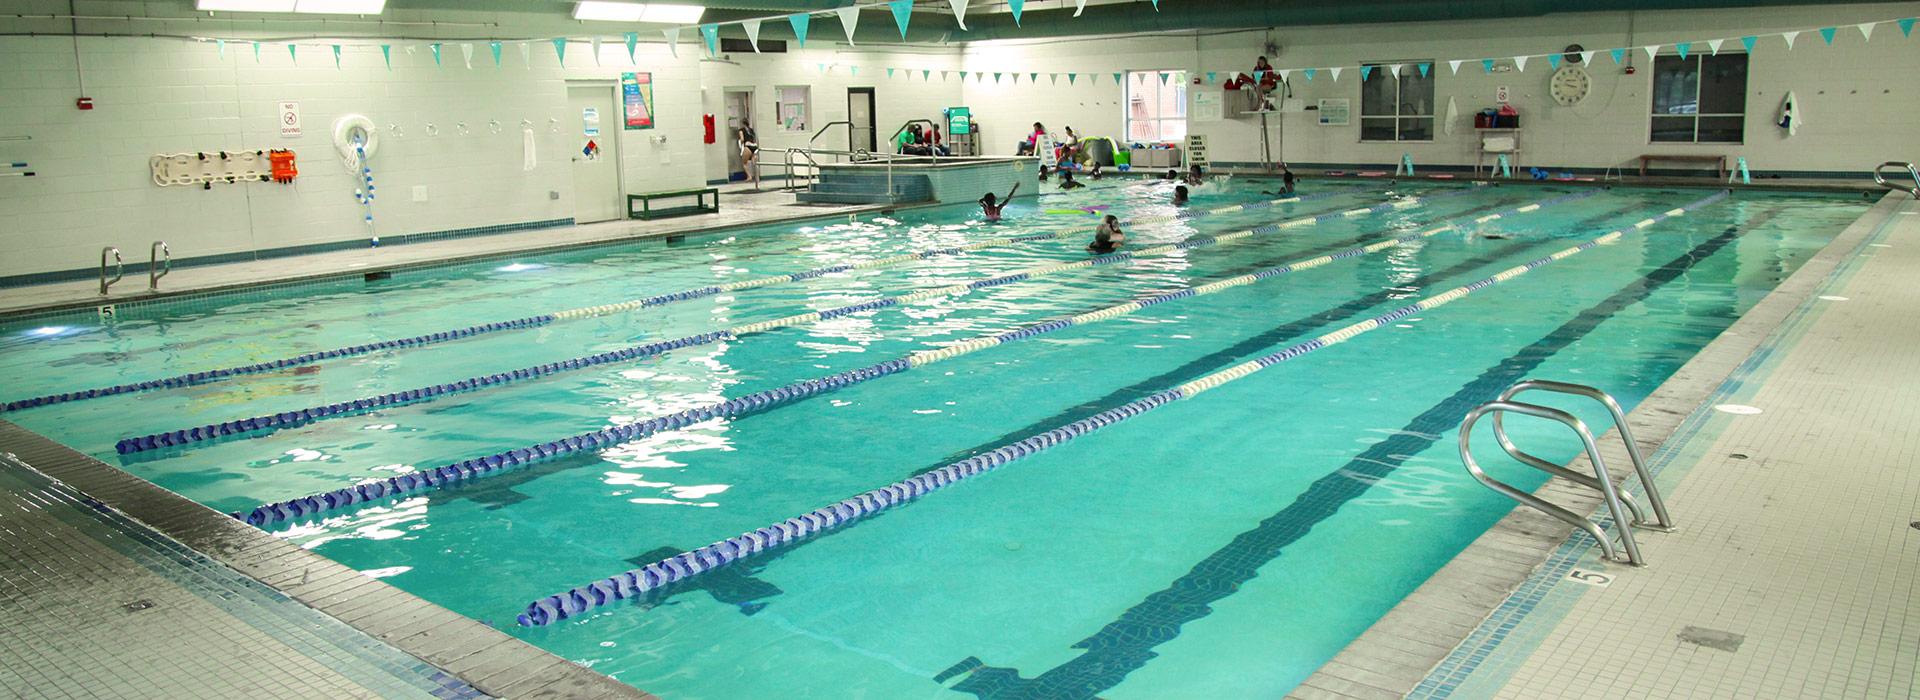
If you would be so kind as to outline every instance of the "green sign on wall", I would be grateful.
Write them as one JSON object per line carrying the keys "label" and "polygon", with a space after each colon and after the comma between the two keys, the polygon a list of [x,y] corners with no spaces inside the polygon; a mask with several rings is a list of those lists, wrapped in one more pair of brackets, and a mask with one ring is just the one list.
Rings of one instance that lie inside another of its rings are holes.
{"label": "green sign on wall", "polygon": [[623,129],[628,130],[649,129],[655,127],[653,91],[650,73],[629,73],[621,73],[621,89],[623,105]]}

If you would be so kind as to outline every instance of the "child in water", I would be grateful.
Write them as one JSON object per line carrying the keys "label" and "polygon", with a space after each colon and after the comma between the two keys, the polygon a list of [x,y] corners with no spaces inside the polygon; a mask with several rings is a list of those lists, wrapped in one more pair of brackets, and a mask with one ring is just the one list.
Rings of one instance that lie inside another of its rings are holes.
{"label": "child in water", "polygon": [[1204,175],[1200,165],[1194,164],[1189,168],[1188,172],[1184,178],[1185,183],[1192,186],[1198,186],[1204,183]]}
{"label": "child in water", "polygon": [[1097,229],[1094,241],[1087,246],[1087,251],[1098,254],[1105,254],[1114,252],[1125,240],[1124,233],[1119,226],[1117,217],[1113,215],[1106,215]]}
{"label": "child in water", "polygon": [[1169,169],[1163,177],[1164,180],[1171,181],[1178,180],[1179,176],[1178,171],[1174,169]]}
{"label": "child in water", "polygon": [[1187,204],[1189,200],[1189,191],[1186,185],[1177,185],[1174,191],[1172,203],[1177,206],[1183,206]]}
{"label": "child in water", "polygon": [[1071,171],[1063,169],[1059,171],[1061,182],[1060,180],[1059,189],[1064,190],[1071,190],[1085,187],[1085,185],[1075,180]]}
{"label": "child in water", "polygon": [[1001,212],[1014,196],[1020,184],[1016,182],[1007,195],[1003,198],[997,199],[995,194],[991,192],[986,193],[979,201],[982,207],[982,213],[987,222],[998,222],[1001,218]]}

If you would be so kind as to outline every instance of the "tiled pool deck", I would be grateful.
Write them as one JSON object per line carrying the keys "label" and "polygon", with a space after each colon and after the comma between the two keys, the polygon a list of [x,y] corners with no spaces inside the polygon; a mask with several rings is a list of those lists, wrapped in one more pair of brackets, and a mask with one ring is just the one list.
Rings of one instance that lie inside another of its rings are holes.
{"label": "tiled pool deck", "polygon": [[[1293,693],[1297,698],[1643,698],[1908,698],[1920,693],[1920,467],[1920,327],[1912,319],[1920,303],[1920,202],[1890,194],[1639,405],[1628,418],[1680,528],[1674,533],[1637,531],[1647,568],[1603,562],[1591,537],[1531,509],[1517,508]],[[1554,481],[1535,493],[1587,514],[1598,508],[1598,494]],[[1602,453],[1611,465],[1627,464],[1618,438],[1602,439]],[[1600,574],[1588,583],[1570,576],[1575,570]]]}

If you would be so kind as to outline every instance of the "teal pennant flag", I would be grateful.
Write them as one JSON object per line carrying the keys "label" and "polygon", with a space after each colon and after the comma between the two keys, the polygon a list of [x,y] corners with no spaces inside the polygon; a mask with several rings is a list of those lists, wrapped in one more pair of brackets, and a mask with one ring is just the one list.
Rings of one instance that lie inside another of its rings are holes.
{"label": "teal pennant flag", "polygon": [[804,48],[810,25],[811,15],[804,13],[799,13],[788,16],[788,19],[795,33],[798,47]]}
{"label": "teal pennant flag", "polygon": [[1757,44],[1758,36],[1745,36],[1740,39],[1747,52],[1752,52]]}
{"label": "teal pennant flag", "polygon": [[903,40],[906,38],[912,11],[913,0],[893,0],[888,5]]}
{"label": "teal pennant flag", "polygon": [[1008,0],[1008,5],[1017,27],[1020,25],[1023,10],[1024,0]]}
{"label": "teal pennant flag", "polygon": [[1819,32],[1826,44],[1831,45],[1836,35],[1836,27],[1826,27],[1819,29]]}
{"label": "teal pennant flag", "polygon": [[705,41],[710,56],[718,54],[718,28],[717,24],[705,24],[699,26],[699,30]]}

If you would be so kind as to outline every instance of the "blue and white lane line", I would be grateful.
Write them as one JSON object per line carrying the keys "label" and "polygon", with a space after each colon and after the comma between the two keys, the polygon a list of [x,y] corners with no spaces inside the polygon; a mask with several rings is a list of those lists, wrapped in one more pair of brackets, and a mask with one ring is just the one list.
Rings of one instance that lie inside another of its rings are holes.
{"label": "blue and white lane line", "polygon": [[[801,281],[839,272],[888,268],[917,261],[1084,234],[1075,230],[995,238],[964,245],[901,254],[854,263],[825,266],[793,273],[756,278],[684,290],[620,302],[544,313],[528,317],[314,352],[252,364],[201,371],[164,378],[13,400],[0,405],[0,413],[65,403],[154,390],[192,386],[381,351],[410,349],[502,331],[536,328],[567,320],[580,319],[655,307],[749,289]],[[1194,211],[1176,216],[1162,216],[1128,220],[1130,224],[1179,219],[1189,219],[1214,214],[1252,210],[1322,198],[1354,194],[1350,192],[1326,192]],[[1428,200],[1453,196],[1449,193],[1431,196]]]}
{"label": "blue and white lane line", "polygon": [[1184,241],[1067,262],[1038,266],[965,284],[934,288],[892,297],[885,297],[827,310],[810,312],[669,340],[498,373],[306,408],[126,438],[116,442],[116,451],[123,455],[190,445],[209,440],[254,437],[261,431],[289,428],[367,411],[425,402],[444,396],[602,365],[653,356],[676,349],[733,340],[748,335],[942,297],[960,296],[979,290],[1059,273],[1125,262],[1140,258],[1233,242],[1294,227],[1314,225],[1331,217],[1348,217],[1408,208],[1440,197],[1423,200],[1412,198],[1397,200],[1372,207],[1301,218],[1225,234],[1190,237]]}
{"label": "blue and white lane line", "polygon": [[533,601],[516,618],[522,626],[544,626],[723,567],[745,557],[819,535],[924,496],[935,491],[1180,400],[1192,399],[1201,393],[1275,365],[1348,340],[1411,315],[1455,301],[1474,292],[1598,246],[1618,241],[1624,234],[1727,198],[1723,191],[1693,203],[1437,295],[1239,365],[1232,366],[1178,386],[921,475],[903,480],[719,542]]}
{"label": "blue and white lane line", "polygon": [[[1447,223],[1419,232],[1185,289],[1173,291],[1066,318],[1037,323],[1008,332],[985,335],[934,350],[921,351],[868,367],[755,393],[728,402],[688,410],[623,426],[617,426],[447,465],[434,469],[260,506],[236,517],[263,528],[294,519],[312,517],[358,503],[408,495],[496,473],[506,469],[586,450],[597,449],[718,418],[742,415],[999,345],[1070,327],[1103,321],[1161,303],[1218,292],[1284,274],[1409,243],[1448,231],[1468,222],[1480,223],[1502,218],[1502,212]],[[1534,212],[1552,203],[1591,196],[1598,191],[1560,197],[1511,209],[1513,213]]]}

